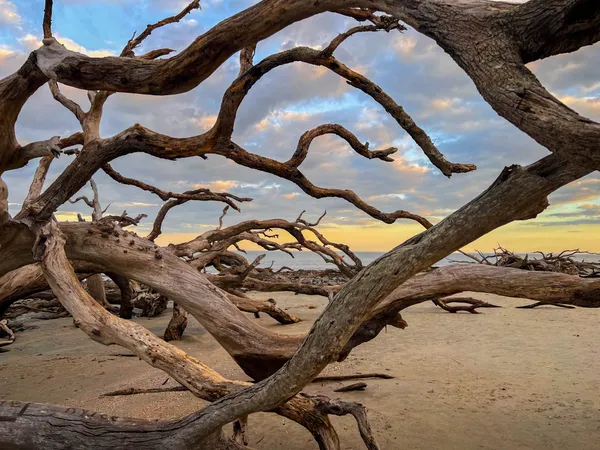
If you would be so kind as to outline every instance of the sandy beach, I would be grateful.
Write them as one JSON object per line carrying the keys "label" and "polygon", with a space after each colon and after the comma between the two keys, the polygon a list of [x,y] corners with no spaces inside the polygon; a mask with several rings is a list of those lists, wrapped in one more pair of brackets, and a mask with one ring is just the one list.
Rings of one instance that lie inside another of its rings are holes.
{"label": "sandy beach", "polygon": [[[600,391],[598,387],[600,356],[598,352],[600,310],[545,307],[528,311],[513,308],[528,302],[493,295],[473,294],[477,298],[504,306],[500,309],[483,310],[482,314],[449,314],[429,303],[410,308],[402,314],[410,326],[405,330],[389,329],[373,341],[356,348],[345,363],[330,365],[323,374],[387,373],[397,378],[389,380],[366,380],[368,386],[365,392],[333,393],[340,383],[310,384],[305,391],[358,402],[367,406],[378,441],[384,449],[600,449]],[[177,417],[200,408],[205,403],[186,392],[151,394],[122,397],[99,397],[103,393],[128,387],[159,387],[170,377],[135,358],[114,355],[129,352],[117,346],[106,347],[94,342],[73,326],[70,318],[36,322],[37,328],[19,333],[9,352],[0,354],[0,398],[79,407],[114,415],[149,418]],[[317,448],[309,433],[294,423],[275,415],[262,413],[249,417],[250,445],[255,448],[296,450]],[[183,338],[177,345],[229,378],[248,380],[229,356],[193,318]],[[261,324],[283,333],[304,333],[326,304],[326,299],[301,295],[256,293],[257,298],[275,298],[280,306],[305,320],[299,324],[282,326],[263,314]],[[351,417],[333,418],[345,450],[364,448]],[[170,317],[170,309],[160,317],[135,319],[160,336]],[[170,378],[164,386],[176,386]]]}

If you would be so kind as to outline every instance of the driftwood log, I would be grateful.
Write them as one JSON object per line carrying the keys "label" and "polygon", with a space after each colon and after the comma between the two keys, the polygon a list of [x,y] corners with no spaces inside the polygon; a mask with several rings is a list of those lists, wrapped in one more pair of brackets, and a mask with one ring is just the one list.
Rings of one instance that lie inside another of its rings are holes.
{"label": "driftwood log", "polygon": [[[323,0],[315,3],[298,0],[264,0],[211,28],[177,56],[159,59],[172,51],[160,48],[139,56],[135,49],[157,28],[178,21],[201,5],[194,0],[177,15],[151,25],[127,43],[119,57],[92,58],[66,49],[52,33],[52,0],[46,0],[43,24],[44,40],[18,71],[0,81],[0,274],[11,280],[39,271],[55,295],[89,337],[105,345],[118,344],[171,376],[196,395],[213,403],[181,419],[152,421],[114,417],[55,406],[6,402],[0,404],[0,446],[10,448],[243,448],[247,416],[258,411],[270,411],[287,417],[311,431],[321,449],[340,449],[340,442],[327,415],[353,414],[367,449],[378,448],[362,405],[300,393],[330,362],[343,359],[354,347],[375,337],[384,326],[406,327],[399,311],[416,303],[438,299],[467,290],[488,292],[585,307],[598,307],[598,280],[557,273],[480,265],[440,268],[423,272],[436,262],[489,232],[512,221],[533,219],[548,206],[548,194],[600,168],[600,124],[577,114],[549,93],[525,64],[595,44],[600,38],[600,3],[588,0],[533,0],[516,4],[486,0]],[[473,165],[448,161],[418,124],[375,83],[344,65],[333,55],[346,38],[365,32],[402,32],[405,24],[428,36],[449,54],[475,84],[485,101],[499,114],[551,153],[530,166],[507,166],[483,193],[437,224],[407,211],[382,212],[349,190],[316,187],[300,169],[314,139],[325,134],[337,134],[361,157],[388,162],[397,149],[371,150],[350,131],[336,124],[324,124],[302,134],[289,160],[282,162],[249,152],[232,139],[237,110],[251,88],[273,69],[296,61],[329,69],[378,103],[418,145],[432,164],[447,176],[476,170]],[[401,219],[415,220],[426,229],[363,268],[344,245],[327,242],[306,219],[245,222],[209,232],[188,243],[161,248],[153,242],[169,209],[188,201],[217,201],[236,209],[248,199],[204,189],[182,193],[169,192],[115,172],[109,163],[134,151],[169,160],[219,155],[237,164],[288,180],[313,198],[338,197],[372,217],[389,224]],[[227,251],[245,239],[270,250],[310,249],[335,264],[348,280],[341,288],[322,290],[331,300],[306,336],[283,335],[262,327],[235,305],[236,291],[254,280],[253,269],[227,272],[237,258]],[[148,286],[196,318],[248,375],[260,382],[253,384],[231,381],[133,322],[113,316],[83,289],[76,272],[79,262],[101,267],[92,273],[113,273]],[[206,133],[186,138],[175,138],[135,125],[110,138],[99,136],[103,105],[117,92],[168,95],[186,92],[200,84],[237,51],[241,53],[240,73],[225,93],[216,123]],[[116,181],[151,192],[166,202],[146,239],[124,229],[141,219],[109,214],[93,223],[55,223],[52,215],[87,184],[98,170],[103,170]],[[256,63],[252,60],[256,44],[291,24],[326,11],[345,15],[363,22],[317,50],[300,47],[274,54]],[[75,115],[82,129],[70,136],[20,145],[13,128],[24,104],[46,83],[57,101]],[[5,172],[22,167],[34,159],[40,162],[22,210],[12,218],[8,210],[9,187],[1,177]],[[42,193],[45,177],[53,157],[62,152],[73,156],[73,161]],[[59,83],[88,91],[91,106],[87,112],[60,92]],[[275,228],[293,237],[289,247],[269,237]],[[222,427],[239,420],[235,440],[225,435]],[[215,279],[201,273],[209,266],[225,267]],[[5,295],[15,295],[16,284]]]}

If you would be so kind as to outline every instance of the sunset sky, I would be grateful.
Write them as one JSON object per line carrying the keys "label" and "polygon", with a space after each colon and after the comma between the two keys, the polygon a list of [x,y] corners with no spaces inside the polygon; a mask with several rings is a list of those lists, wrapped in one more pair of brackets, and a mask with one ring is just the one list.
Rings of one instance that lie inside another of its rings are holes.
{"label": "sunset sky", "polygon": [[[438,222],[488,187],[506,164],[530,164],[548,152],[495,113],[477,92],[473,83],[433,41],[411,30],[357,35],[346,41],[336,52],[337,58],[377,83],[398,102],[429,135],[450,161],[477,164],[478,171],[447,178],[434,168],[410,138],[378,104],[325,69],[299,64],[289,65],[269,73],[251,91],[240,108],[233,140],[250,151],[284,161],[291,156],[302,133],[323,123],[339,123],[370,144],[370,149],[398,147],[394,163],[362,159],[337,137],[325,136],[314,141],[302,169],[315,185],[355,190],[362,198],[387,213],[402,208]],[[217,155],[171,162],[133,154],[115,161],[113,166],[125,176],[137,178],[166,190],[181,192],[202,186],[255,199],[242,205],[242,213],[230,212],[224,221],[227,226],[249,218],[294,220],[300,211],[307,210],[306,218],[315,218],[327,209],[321,228],[330,240],[344,241],[357,251],[387,251],[421,230],[418,224],[403,220],[391,225],[380,223],[341,199],[314,200],[289,181],[242,167]],[[600,176],[597,172],[560,190],[550,197],[550,207],[535,220],[507,225],[466,248],[489,251],[499,243],[515,251],[555,251],[571,247],[600,252]],[[109,137],[136,123],[168,135],[183,137],[203,133],[213,124],[223,92],[239,72],[237,54],[195,90],[177,96],[159,97],[119,94],[108,99],[101,128],[102,137]],[[179,11],[186,2],[149,0],[56,0],[53,27],[56,38],[70,49],[94,56],[117,55],[134,31]],[[600,44],[579,51],[528,65],[550,91],[579,114],[600,121]],[[43,0],[0,0],[0,78],[14,72],[40,43]],[[179,23],[156,30],[138,52],[165,47],[182,50],[211,26],[256,2],[245,0],[204,0],[201,7]],[[51,97],[45,86],[28,101],[16,125],[20,144],[57,135],[67,136],[80,129],[74,117]],[[259,44],[255,61],[279,51],[303,44],[319,49],[336,35],[357,24],[350,19],[325,13],[288,28]],[[95,177],[104,206],[110,204],[109,213],[146,213],[150,217],[136,230],[141,236],[148,232],[162,201],[157,197],[133,187],[124,187],[99,172]],[[162,244],[189,239],[216,226],[223,204],[192,202],[171,211],[159,240]],[[2,175],[10,189],[11,214],[19,210],[37,164],[31,162],[27,167]],[[58,219],[75,221],[77,212],[90,215],[87,206],[64,204]],[[51,166],[49,182],[55,179],[73,157],[63,156]],[[63,93],[88,107],[85,92],[62,86]]]}

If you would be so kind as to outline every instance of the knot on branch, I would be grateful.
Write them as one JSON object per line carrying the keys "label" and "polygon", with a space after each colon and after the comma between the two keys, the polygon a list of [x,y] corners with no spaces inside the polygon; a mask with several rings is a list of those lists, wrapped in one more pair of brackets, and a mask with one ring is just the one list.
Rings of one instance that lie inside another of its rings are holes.
{"label": "knot on branch", "polygon": [[58,159],[62,151],[61,140],[60,136],[55,136],[47,140],[35,142],[33,142],[22,147],[21,152],[21,158],[25,164],[32,159],[47,156],[52,156]]}
{"label": "knot on branch", "polygon": [[53,38],[47,38],[42,41],[44,45],[35,51],[37,66],[45,76],[51,79],[57,79],[58,75],[56,74],[55,69],[64,59],[70,56],[74,57],[76,59],[81,56],[79,53],[69,50],[62,44],[52,37]]}
{"label": "knot on branch", "polygon": [[378,22],[376,25],[387,32],[389,32],[395,29],[401,32],[406,30],[406,27],[402,25],[396,17],[389,15],[383,15],[379,16],[375,16],[375,20]]}
{"label": "knot on branch", "polygon": [[40,223],[33,224],[31,228],[35,235],[35,239],[32,251],[33,257],[35,261],[41,261],[49,255],[51,256],[58,248],[62,248],[66,241],[56,222],[52,220],[45,223],[38,224]]}

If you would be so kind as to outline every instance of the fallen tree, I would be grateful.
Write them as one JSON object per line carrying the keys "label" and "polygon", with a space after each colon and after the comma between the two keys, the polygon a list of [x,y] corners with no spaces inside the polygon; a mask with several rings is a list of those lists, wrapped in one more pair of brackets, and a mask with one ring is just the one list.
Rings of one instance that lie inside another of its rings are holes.
{"label": "fallen tree", "polygon": [[[200,5],[194,0],[180,14],[154,24],[128,42],[120,57],[92,58],[65,49],[51,33],[52,1],[47,0],[43,24],[44,41],[18,72],[0,81],[0,175],[42,157],[23,209],[13,218],[8,212],[8,187],[0,177],[0,275],[12,280],[38,270],[83,331],[99,343],[122,345],[154,367],[160,368],[198,396],[213,402],[201,410],[177,420],[155,421],[115,418],[54,406],[5,402],[1,405],[0,444],[16,448],[122,448],[141,446],[148,448],[245,448],[241,436],[249,414],[268,410],[290,418],[310,430],[322,449],[339,449],[339,440],[327,415],[353,414],[367,448],[378,449],[362,406],[299,393],[332,361],[343,360],[354,347],[375,337],[384,326],[406,327],[399,311],[416,303],[440,299],[465,290],[499,293],[585,307],[598,307],[598,280],[555,273],[476,265],[427,270],[436,262],[496,228],[513,221],[533,219],[548,206],[547,195],[599,168],[600,158],[597,148],[600,125],[579,115],[548,93],[524,64],[596,43],[600,36],[600,6],[586,0],[531,0],[523,4],[468,0],[453,4],[440,0],[327,0],[319,2],[264,0],[210,29],[176,57],[161,59],[170,49],[159,49],[137,57],[134,50],[156,28],[177,21]],[[414,120],[378,86],[333,57],[334,51],[349,37],[364,32],[403,30],[402,21],[430,37],[454,59],[474,82],[484,99],[503,117],[553,153],[526,167],[508,166],[484,192],[436,225],[408,211],[383,212],[364,201],[352,191],[317,187],[300,171],[312,141],[323,134],[336,134],[362,157],[389,162],[396,149],[371,150],[352,133],[337,124],[324,124],[301,136],[292,157],[284,163],[246,151],[231,138],[238,108],[252,86],[276,67],[294,62],[318,65],[335,73],[380,104],[411,137],[443,175],[473,171],[474,165],[448,162]],[[161,248],[153,242],[169,209],[188,201],[218,201],[234,208],[248,200],[203,189],[181,193],[170,192],[121,175],[109,166],[110,161],[136,151],[168,160],[218,154],[242,166],[269,173],[292,182],[312,198],[339,197],[376,219],[388,223],[410,218],[427,228],[364,268],[343,245],[326,242],[315,232],[317,241],[308,241],[303,233],[312,233],[315,226],[303,220],[251,221],[207,233],[188,243]],[[266,287],[265,281],[252,277],[253,265],[212,278],[200,272],[209,265],[234,268],[236,257],[227,250],[244,239],[269,249],[307,248],[332,261],[349,280],[340,288],[328,290],[329,304],[306,336],[288,336],[263,328],[236,307],[237,290],[247,282]],[[252,384],[230,381],[137,324],[113,316],[84,290],[73,266],[80,262],[101,267],[93,273],[114,273],[148,286],[194,316],[251,378],[261,381]],[[225,93],[217,121],[207,133],[187,138],[172,138],[135,125],[114,136],[102,139],[98,131],[104,103],[116,92],[168,95],[193,89],[238,50],[240,54],[240,74]],[[116,181],[150,191],[166,202],[149,237],[142,238],[122,228],[136,222],[125,215],[104,217],[94,223],[55,223],[53,213],[80,190],[100,168]],[[253,62],[255,44],[290,24],[327,10],[370,23],[345,32],[319,50],[299,47]],[[20,145],[13,130],[18,114],[32,94],[48,82],[55,98],[76,116],[83,129],[68,137]],[[73,162],[41,193],[51,157],[79,143]],[[61,93],[57,82],[87,90],[92,105],[88,113]],[[265,235],[274,227],[289,233],[296,241],[288,248]],[[224,435],[222,426],[238,420],[236,440]]]}

